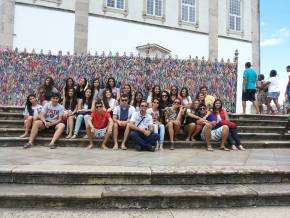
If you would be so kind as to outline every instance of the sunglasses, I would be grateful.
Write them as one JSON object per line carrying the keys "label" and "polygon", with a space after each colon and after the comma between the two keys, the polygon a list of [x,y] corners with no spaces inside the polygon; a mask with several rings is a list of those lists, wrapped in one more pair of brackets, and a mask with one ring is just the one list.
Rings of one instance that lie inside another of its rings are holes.
{"label": "sunglasses", "polygon": [[102,105],[96,105],[96,108],[102,108],[104,106]]}

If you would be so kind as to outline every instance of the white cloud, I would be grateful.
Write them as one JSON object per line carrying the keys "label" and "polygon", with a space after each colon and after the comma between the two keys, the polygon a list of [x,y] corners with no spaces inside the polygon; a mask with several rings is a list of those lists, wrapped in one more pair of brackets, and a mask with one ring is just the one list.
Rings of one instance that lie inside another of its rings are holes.
{"label": "white cloud", "polygon": [[268,38],[270,39],[266,39],[262,40],[260,44],[262,44],[260,45],[264,47],[269,46],[273,46],[281,44],[284,40],[281,38]]}
{"label": "white cloud", "polygon": [[282,28],[281,28],[269,38],[268,38],[261,40],[260,44],[262,47],[271,46],[275,46],[281,44],[290,36],[290,32],[288,28],[286,27]]}

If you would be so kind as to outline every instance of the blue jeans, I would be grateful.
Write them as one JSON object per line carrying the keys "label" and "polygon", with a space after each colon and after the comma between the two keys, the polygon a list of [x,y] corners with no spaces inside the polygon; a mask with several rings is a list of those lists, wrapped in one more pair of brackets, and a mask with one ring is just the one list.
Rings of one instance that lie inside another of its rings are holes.
{"label": "blue jeans", "polygon": [[227,139],[229,144],[231,145],[235,145],[239,146],[241,144],[240,139],[237,133],[237,130],[232,128],[229,128],[229,130],[228,139]]}
{"label": "blue jeans", "polygon": [[85,125],[87,125],[88,120],[90,117],[90,115],[86,114],[88,115],[84,115],[80,114],[78,115],[77,116],[75,125],[74,134],[77,135],[78,135],[80,130],[81,125],[84,119],[85,122]]}
{"label": "blue jeans", "polygon": [[156,142],[159,144],[162,145],[164,144],[164,142],[165,128],[163,124],[153,124],[154,133],[159,134],[160,140]]}
{"label": "blue jeans", "polygon": [[146,136],[142,133],[137,131],[131,131],[129,135],[130,138],[135,141],[140,145],[142,150],[150,150],[152,147],[152,145],[155,145],[157,140],[159,140],[159,135],[155,133],[150,134],[152,135]]}

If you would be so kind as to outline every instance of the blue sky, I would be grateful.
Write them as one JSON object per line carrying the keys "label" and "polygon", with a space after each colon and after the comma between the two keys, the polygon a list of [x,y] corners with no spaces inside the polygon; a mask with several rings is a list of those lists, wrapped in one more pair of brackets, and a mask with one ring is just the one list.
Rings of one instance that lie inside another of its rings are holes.
{"label": "blue sky", "polygon": [[290,0],[260,0],[261,20],[261,73],[265,75],[265,79],[269,77],[269,73],[271,69],[276,69],[278,73],[279,78],[281,82],[281,95],[284,96],[284,92],[286,84],[288,80],[288,76],[286,72],[286,66],[290,64]]}

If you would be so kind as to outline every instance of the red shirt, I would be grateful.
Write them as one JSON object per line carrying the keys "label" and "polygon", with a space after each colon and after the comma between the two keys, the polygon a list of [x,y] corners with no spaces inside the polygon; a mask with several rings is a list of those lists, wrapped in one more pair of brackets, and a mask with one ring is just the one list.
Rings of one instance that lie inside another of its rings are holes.
{"label": "red shirt", "polygon": [[102,129],[107,127],[107,123],[108,123],[110,116],[111,115],[107,112],[105,111],[101,114],[96,113],[98,112],[92,112],[91,115],[92,123],[94,127],[94,128],[98,129]]}

